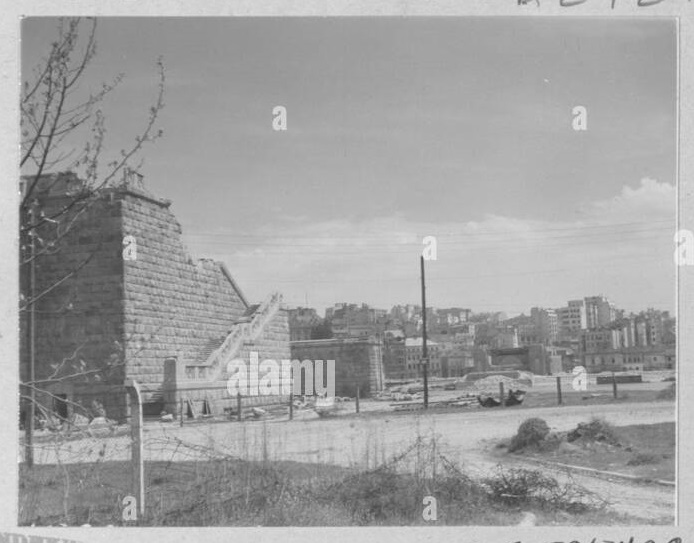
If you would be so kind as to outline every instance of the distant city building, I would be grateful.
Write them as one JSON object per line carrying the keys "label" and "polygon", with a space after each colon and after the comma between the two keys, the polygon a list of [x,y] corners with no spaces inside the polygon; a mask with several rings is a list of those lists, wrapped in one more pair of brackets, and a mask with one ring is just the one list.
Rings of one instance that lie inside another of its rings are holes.
{"label": "distant city building", "polygon": [[550,345],[556,342],[558,334],[558,320],[556,312],[554,309],[548,309],[537,307],[532,307],[530,316],[535,327],[537,336],[541,344],[546,345]]}
{"label": "distant city building", "polygon": [[616,317],[616,310],[615,305],[604,296],[596,296],[588,297],[584,298],[586,315],[586,328],[591,329],[605,326],[614,321]]}
{"label": "distant city building", "polygon": [[504,322],[505,326],[513,326],[516,330],[518,341],[518,347],[540,344],[544,343],[536,322],[531,316],[522,314],[518,316],[508,319]]}
{"label": "distant city building", "polygon": [[[423,339],[420,337],[416,338],[408,338],[405,340],[406,362],[406,378],[417,378],[421,376],[421,371],[423,348]],[[427,341],[427,353],[429,361],[428,372],[428,376],[441,376],[441,370],[439,344],[431,341]]]}
{"label": "distant city building", "polygon": [[600,328],[586,330],[581,333],[580,347],[583,364],[590,372],[632,370],[642,371],[661,369],[674,369],[676,360],[675,355],[674,337],[669,330],[674,328],[674,323],[669,317],[668,313],[650,309],[643,313],[614,321]]}
{"label": "distant city building", "polygon": [[290,337],[290,341],[297,341],[313,339],[314,331],[323,322],[314,308],[297,308],[288,310],[288,314]]}
{"label": "distant city building", "polygon": [[352,337],[361,338],[365,338],[378,335],[384,332],[389,326],[391,318],[386,310],[372,308],[366,304],[359,305],[355,304],[340,303],[326,310],[326,321],[330,322],[333,338],[348,338]]}
{"label": "distant city building", "polygon": [[567,341],[579,338],[581,330],[587,329],[587,317],[585,300],[572,300],[568,302],[567,306],[556,309],[558,324],[558,339],[561,341]]}
{"label": "distant city building", "polygon": [[439,358],[441,366],[441,377],[462,377],[467,373],[474,370],[473,346],[464,346],[459,342],[449,340],[444,342],[439,342]]}

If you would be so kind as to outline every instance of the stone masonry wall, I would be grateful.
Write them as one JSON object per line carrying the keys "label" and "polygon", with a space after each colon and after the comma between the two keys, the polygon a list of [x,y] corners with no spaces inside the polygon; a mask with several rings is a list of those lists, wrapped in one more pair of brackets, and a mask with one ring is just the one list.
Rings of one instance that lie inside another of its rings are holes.
{"label": "stone masonry wall", "polygon": [[355,397],[357,385],[361,396],[366,396],[378,392],[383,386],[382,348],[380,342],[369,340],[315,340],[290,342],[292,359],[327,360],[335,360],[335,395]]}
{"label": "stone masonry wall", "polygon": [[124,260],[124,285],[125,335],[140,338],[139,341],[129,342],[126,355],[128,359],[127,377],[136,379],[144,385],[162,383],[164,376],[164,359],[174,356],[184,363],[197,360],[201,352],[221,343],[248,308],[241,294],[217,262],[206,260],[193,262],[181,242],[181,227],[170,210],[168,203],[129,192],[121,195],[123,234],[133,236],[136,241],[136,260]]}
{"label": "stone masonry wall", "polygon": [[[249,318],[249,307],[243,295],[222,264],[209,260],[192,261],[181,240],[181,227],[170,209],[170,203],[153,197],[141,187],[126,184],[107,190],[76,218],[73,228],[52,253],[36,260],[36,292],[53,287],[36,305],[36,378],[46,378],[63,359],[83,361],[87,370],[102,367],[117,360],[125,366],[101,374],[101,384],[122,384],[125,378],[133,378],[144,384],[146,402],[161,400],[165,359],[174,357],[183,364],[202,363],[224,340],[236,324]],[[252,349],[258,351],[260,359],[286,359],[290,358],[288,319],[283,309],[272,319],[254,342],[244,346],[236,357],[247,357]],[[80,190],[80,182],[73,175],[47,176],[35,195],[39,197],[40,209],[50,216],[72,201],[66,190]],[[20,375],[27,379],[27,314],[21,314]],[[123,236],[133,236],[136,244],[135,260],[123,259]],[[75,387],[51,387],[55,393],[68,393],[68,399],[76,399]],[[40,234],[50,240],[47,230],[56,226],[48,222]],[[26,265],[20,268],[22,284],[26,288]],[[70,277],[65,277],[88,258],[89,262]],[[121,416],[122,400],[112,401]]]}
{"label": "stone masonry wall", "polygon": [[[42,379],[53,373],[53,365],[69,360],[63,372],[74,373],[73,366],[90,370],[104,366],[110,357],[118,354],[116,342],[122,340],[123,324],[122,306],[123,286],[121,251],[121,222],[118,202],[105,198],[96,201],[78,215],[70,213],[61,221],[60,228],[74,219],[73,226],[55,247],[35,260],[36,293],[48,292],[35,303],[36,335],[36,379]],[[69,200],[39,191],[39,207],[48,217],[67,204]],[[21,376],[26,380],[27,370],[26,313],[22,313]],[[48,223],[38,231],[42,239],[54,240],[57,225]],[[25,265],[20,270],[24,291],[27,281]],[[122,372],[108,375],[115,380],[122,380]]]}

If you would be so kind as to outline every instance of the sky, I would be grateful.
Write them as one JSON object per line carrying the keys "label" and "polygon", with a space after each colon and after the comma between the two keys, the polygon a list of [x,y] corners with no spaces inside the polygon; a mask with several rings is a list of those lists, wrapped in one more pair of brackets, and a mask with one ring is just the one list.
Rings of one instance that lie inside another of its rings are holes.
{"label": "sky", "polygon": [[[170,200],[192,255],[223,260],[250,301],[260,301],[277,289],[290,306],[307,305],[322,309],[337,302],[365,303],[382,308],[420,301],[419,260],[425,235],[437,238],[437,261],[427,261],[427,304],[520,314],[533,306],[558,307],[573,299],[602,293],[629,312],[651,307],[675,311],[674,246],[676,191],[676,23],[662,19],[388,17],[384,18],[100,18],[97,30],[98,52],[84,77],[85,94],[122,72],[124,79],[104,104],[108,150],[114,157],[139,132],[156,95],[156,59],[161,55],[166,69],[165,106],[158,121],[165,137],[143,150],[141,172],[150,192]],[[32,18],[22,25],[22,65],[27,77],[55,37],[56,20]],[[273,107],[280,105],[287,109],[287,131],[273,131]],[[586,107],[587,131],[572,129],[573,107]]]}

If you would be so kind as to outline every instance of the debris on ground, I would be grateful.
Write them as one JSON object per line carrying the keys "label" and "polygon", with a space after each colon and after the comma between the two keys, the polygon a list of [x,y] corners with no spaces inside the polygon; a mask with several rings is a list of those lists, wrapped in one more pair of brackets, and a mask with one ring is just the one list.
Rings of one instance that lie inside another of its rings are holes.
{"label": "debris on ground", "polygon": [[505,390],[522,390],[524,391],[530,388],[525,380],[514,379],[501,375],[491,375],[475,381],[473,382],[473,388],[480,392],[491,394],[499,393],[499,383],[503,383]]}
{"label": "debris on ground", "polygon": [[88,424],[88,433],[93,437],[103,437],[111,435],[116,426],[117,426],[116,422],[106,418],[107,417],[96,417]]}
{"label": "debris on ground", "polygon": [[[525,397],[526,392],[522,390],[514,390],[510,389],[504,401],[505,406],[521,405]],[[477,400],[482,407],[497,407],[501,405],[501,400],[494,397],[494,395],[481,394],[477,396]]]}
{"label": "debris on ground", "polygon": [[587,423],[579,423],[575,429],[570,431],[567,435],[567,442],[580,441],[584,443],[593,442],[600,442],[615,445],[620,444],[611,425],[602,419],[595,418]]}

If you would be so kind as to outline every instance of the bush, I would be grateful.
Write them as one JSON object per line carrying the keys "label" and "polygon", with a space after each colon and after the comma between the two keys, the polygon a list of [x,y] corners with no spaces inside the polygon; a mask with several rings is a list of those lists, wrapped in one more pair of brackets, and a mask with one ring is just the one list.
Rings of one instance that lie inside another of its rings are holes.
{"label": "bush", "polygon": [[506,471],[500,468],[494,477],[490,477],[484,480],[485,485],[489,488],[492,498],[505,503],[511,503],[529,500],[531,498],[541,498],[547,491],[554,490],[558,485],[556,480],[543,474],[539,470],[519,469],[513,468]]}
{"label": "bush", "polygon": [[362,525],[381,522],[398,517],[405,512],[413,511],[418,505],[416,493],[412,492],[412,481],[400,475],[390,465],[381,467],[351,476],[329,487],[324,495],[329,496],[339,504],[349,510],[353,519],[357,524]]}
{"label": "bush", "polygon": [[537,418],[531,418],[524,421],[519,427],[517,433],[513,438],[509,446],[509,452],[515,452],[530,446],[536,446],[540,444],[550,432],[549,426],[543,419]]}
{"label": "bush", "polygon": [[604,507],[605,503],[601,498],[592,492],[570,481],[562,484],[552,477],[545,475],[541,471],[518,468],[513,468],[505,470],[500,465],[495,476],[486,478],[483,482],[488,489],[491,499],[507,505],[522,505],[526,507],[530,504],[534,504],[544,510],[561,510],[576,513],[582,513],[594,508]]}
{"label": "bush", "polygon": [[617,444],[618,440],[612,426],[604,420],[599,418],[593,418],[589,423],[579,423],[576,428],[567,434],[567,441],[572,442],[580,439],[585,442],[596,442],[594,441]]}

